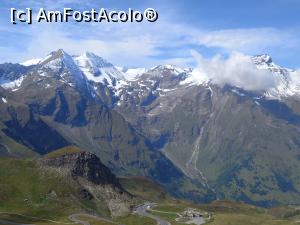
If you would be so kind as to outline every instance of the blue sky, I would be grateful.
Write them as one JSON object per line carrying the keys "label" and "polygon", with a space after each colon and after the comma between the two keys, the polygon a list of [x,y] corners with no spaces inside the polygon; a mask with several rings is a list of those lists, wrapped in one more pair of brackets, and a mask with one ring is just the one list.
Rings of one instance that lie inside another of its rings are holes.
{"label": "blue sky", "polygon": [[[281,65],[296,69],[300,67],[300,0],[254,0],[250,1],[230,0],[154,0],[150,1],[132,0],[123,1],[117,0],[87,0],[83,1],[59,0],[50,1],[42,0],[38,2],[33,0],[22,1],[12,0],[2,0],[0,8],[0,62],[10,61],[15,62],[21,62],[28,59],[42,57],[61,47],[71,54],[79,54],[86,51],[91,51],[107,59],[116,65],[137,66],[150,67],[159,64],[176,64],[182,66],[187,66],[196,64],[190,51],[196,51],[205,57],[211,57],[216,54],[227,55],[233,52],[239,52],[250,55],[266,53],[271,55],[274,61]],[[120,23],[116,24],[104,23],[74,23],[52,24],[14,25],[9,22],[11,7],[22,9],[29,7],[35,9],[42,7],[48,10],[61,10],[65,7],[70,7],[76,10],[87,10],[104,7],[110,9],[125,10],[129,8],[143,10],[149,7],[155,8],[159,14],[159,20],[154,23]]]}

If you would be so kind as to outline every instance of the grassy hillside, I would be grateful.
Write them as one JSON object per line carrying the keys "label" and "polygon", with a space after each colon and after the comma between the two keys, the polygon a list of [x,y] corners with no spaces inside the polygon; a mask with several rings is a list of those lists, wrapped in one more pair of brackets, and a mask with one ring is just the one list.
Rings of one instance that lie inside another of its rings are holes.
{"label": "grassy hillside", "polygon": [[69,146],[62,148],[55,151],[49,153],[44,156],[44,157],[49,158],[53,158],[61,156],[66,154],[70,154],[82,152],[82,150],[75,146]]}
{"label": "grassy hillside", "polygon": [[50,219],[60,219],[71,213],[80,212],[84,209],[88,211],[93,210],[100,214],[107,216],[108,212],[105,205],[101,205],[92,201],[88,201],[81,198],[76,185],[69,179],[67,179],[56,174],[52,174],[46,171],[40,170],[36,162],[37,161],[22,159],[0,158],[0,212],[11,212],[24,214],[32,216],[49,218]]}
{"label": "grassy hillside", "polygon": [[[104,201],[97,201],[85,200],[79,195],[76,184],[70,179],[42,170],[38,165],[36,160],[8,158],[1,157],[0,162],[0,220],[5,220],[23,223],[32,223],[41,225],[70,223],[68,216],[71,214],[84,212],[91,213],[96,213],[101,216],[109,217],[109,211],[106,206]],[[152,225],[156,224],[154,220],[147,218],[143,218],[136,215],[130,215],[126,217],[118,218],[117,221],[123,224],[128,225],[140,224],[143,225]],[[92,225],[109,225],[114,223],[100,221],[91,217],[82,216],[77,219],[84,219]],[[54,153],[49,154],[45,157],[53,157],[55,155],[78,152],[77,148],[70,147],[62,149]]]}
{"label": "grassy hillside", "polygon": [[123,187],[129,192],[134,195],[139,197],[142,199],[149,201],[158,202],[162,202],[166,201],[171,200],[171,198],[159,185],[148,179],[143,177],[130,177],[128,178],[120,178],[120,182]]}
{"label": "grassy hillside", "polygon": [[[109,211],[103,201],[86,200],[80,196],[76,183],[70,179],[41,169],[36,160],[29,159],[4,158],[3,156],[0,160],[0,220],[5,220],[42,225],[71,223],[68,217],[71,214],[84,212],[91,213],[95,213],[101,216],[109,217]],[[181,224],[175,221],[178,212],[182,212],[188,208],[195,208],[202,212],[208,212],[211,216],[211,220],[206,224],[215,225],[291,225],[300,220],[300,210],[296,207],[287,206],[268,209],[261,208],[241,203],[226,201],[217,201],[209,204],[197,205],[190,202],[172,198],[159,186],[146,178],[138,177],[132,177],[128,178],[120,178],[120,182],[127,191],[143,200],[156,202],[159,204],[150,213],[168,221],[173,225]],[[126,225],[156,225],[155,221],[149,218],[142,217],[132,214],[127,216],[119,218],[116,218],[112,221]],[[89,221],[91,225],[110,225],[115,223],[102,221],[93,217],[85,216],[79,216],[78,219]],[[70,147],[59,150],[44,157],[52,157],[64,154],[80,152],[77,147]]]}
{"label": "grassy hillside", "polygon": [[289,212],[291,216],[291,211],[295,214],[299,213],[297,209],[293,209],[288,207],[283,207],[279,210],[284,214],[272,214],[269,210],[241,203],[221,201],[217,201],[210,204],[202,205],[197,205],[191,204],[184,202],[174,204],[159,204],[151,213],[164,219],[168,221],[173,225],[177,225],[182,223],[175,222],[175,218],[177,217],[176,213],[182,212],[187,208],[191,207],[196,209],[202,212],[207,212],[211,213],[212,217],[210,221],[206,224],[213,225],[289,225],[296,224],[297,220],[295,216],[284,217],[281,215],[285,215]]}

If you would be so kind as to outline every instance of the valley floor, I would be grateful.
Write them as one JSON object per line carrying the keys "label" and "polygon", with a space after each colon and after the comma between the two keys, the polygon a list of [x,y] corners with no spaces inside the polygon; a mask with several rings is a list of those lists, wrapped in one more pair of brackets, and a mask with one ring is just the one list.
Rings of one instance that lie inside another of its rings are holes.
{"label": "valley floor", "polygon": [[[40,170],[35,161],[26,159],[18,159],[0,158],[0,224],[9,225],[63,225],[72,224],[95,225],[111,225],[115,224],[130,225],[168,225],[191,224],[202,225],[200,224],[220,225],[300,225],[300,207],[285,206],[269,209],[261,208],[254,206],[236,202],[222,201],[217,201],[207,204],[198,205],[171,197],[157,185],[145,178],[134,177],[126,178],[120,178],[120,181],[125,190],[130,193],[138,199],[140,205],[133,209],[131,214],[123,217],[119,217],[111,219],[110,214],[104,204],[105,201],[93,202],[83,198],[75,198],[77,193],[72,183],[65,179],[61,179],[42,170]],[[147,202],[157,202],[157,204]]]}
{"label": "valley floor", "polygon": [[300,224],[300,214],[296,208],[284,207],[269,210],[238,203],[226,202],[217,202],[210,204],[197,206],[189,203],[179,201],[178,203],[163,203],[154,205],[144,204],[136,208],[133,213],[125,217],[114,219],[109,219],[87,214],[73,214],[56,220],[34,217],[11,213],[0,213],[0,224],[11,225],[25,225],[29,224],[44,225],[56,224],[59,225],[73,224],[94,225],[111,225],[115,224],[130,225],[169,225],[192,224],[202,224],[200,223],[193,223],[188,221],[182,222],[175,221],[180,213],[192,208],[201,212],[203,212],[203,224],[216,225],[291,225]]}

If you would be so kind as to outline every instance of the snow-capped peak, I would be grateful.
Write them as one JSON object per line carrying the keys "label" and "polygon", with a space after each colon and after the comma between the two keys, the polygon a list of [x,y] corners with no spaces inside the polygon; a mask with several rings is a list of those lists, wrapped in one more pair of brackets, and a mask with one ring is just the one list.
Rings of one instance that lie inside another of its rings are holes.
{"label": "snow-capped peak", "polygon": [[268,54],[265,54],[261,55],[253,56],[252,59],[253,63],[255,64],[258,69],[266,69],[273,73],[281,75],[284,74],[288,74],[286,73],[292,72],[292,70],[282,67],[274,63],[271,57],[272,56],[266,55]]}
{"label": "snow-capped peak", "polygon": [[[117,67],[93,53],[87,52],[81,55],[71,56],[61,49],[57,51],[51,52],[49,55],[41,59],[34,59],[21,63],[26,66],[38,65],[32,69],[37,71],[41,76],[51,76],[52,74],[59,75],[61,81],[68,83],[77,83],[83,81],[87,84],[90,83],[96,91],[99,87],[99,82],[112,88],[117,94],[122,87],[133,85],[137,82],[142,84],[144,79],[148,79],[164,77],[166,81],[170,78],[180,82],[181,88],[185,86],[203,85],[207,85],[211,83],[218,84],[210,75],[215,73],[219,74],[223,73],[222,67],[232,65],[222,61],[216,66],[203,71],[209,65],[203,64],[199,68],[191,69],[182,68],[172,65],[160,65],[150,69],[142,68],[135,68]],[[257,69],[269,71],[271,73],[260,73],[254,74],[256,69],[251,65],[251,73],[246,76],[258,75],[252,79],[260,79],[259,74],[267,77],[263,82],[270,80],[270,86],[258,90],[260,94],[269,97],[280,98],[284,96],[296,95],[300,96],[300,75],[299,71],[294,71],[275,64],[270,56],[265,54],[250,57]],[[21,85],[26,74],[12,79],[4,79],[0,80],[0,86],[6,89],[17,90]],[[225,82],[233,86],[243,87],[226,80],[229,77],[225,77]],[[249,56],[247,56],[247,62],[249,62]],[[236,73],[228,73],[233,76]],[[237,61],[238,66],[241,61]],[[242,70],[238,72],[245,73]],[[48,74],[49,69],[52,71]]]}
{"label": "snow-capped peak", "polygon": [[69,69],[68,70],[74,74],[78,74],[80,71],[77,66],[72,57],[62,49],[57,50],[59,51],[54,51],[52,52],[47,56],[41,60],[38,64],[39,65],[45,68],[48,68],[54,71],[58,72],[61,68],[65,67]]}
{"label": "snow-capped peak", "polygon": [[293,71],[290,69],[285,68],[275,64],[270,56],[266,54],[262,54],[264,55],[259,55],[252,57],[252,62],[256,65],[257,69],[264,70],[266,70],[270,72],[274,75],[274,79],[276,82],[276,86],[268,90],[266,90],[265,95],[268,97],[275,98],[279,98],[283,96],[289,96],[293,95],[298,94],[298,84],[297,84],[291,79],[291,75]]}
{"label": "snow-capped peak", "polygon": [[59,50],[51,52],[50,54],[40,60],[38,64],[41,65],[53,64],[53,61],[59,61],[70,62],[70,57],[63,49],[59,49]]}
{"label": "snow-capped peak", "polygon": [[[258,71],[257,74],[253,74],[253,79],[257,78],[258,79],[257,83],[262,82],[269,82],[269,86],[265,86],[265,89],[258,90],[261,95],[268,97],[280,99],[280,98],[285,96],[300,95],[300,78],[296,79],[298,74],[294,71],[280,66],[274,63],[270,55],[264,54],[251,57],[252,62],[258,70],[266,70],[264,71]],[[186,78],[180,83],[183,85],[205,85],[209,83],[216,83],[211,77],[206,75],[213,75],[214,71],[217,74],[214,78],[221,75],[221,81],[228,84],[235,86],[237,86],[233,83],[237,81],[233,79],[228,79],[228,77],[222,77],[222,73],[219,74],[218,69],[222,71],[222,67],[218,68],[215,65],[219,66],[220,65],[214,64],[215,67],[210,70],[208,69],[205,74],[202,69],[206,70],[204,63],[202,67],[198,67],[191,72],[187,74]],[[231,65],[223,62],[222,66],[228,69],[232,69],[234,67],[228,67]],[[241,70],[238,71],[241,78],[246,71]],[[250,68],[251,73],[248,74],[250,77],[252,73],[256,73],[254,68],[254,70]],[[260,75],[264,77],[263,81],[259,81]],[[234,72],[231,76],[235,76]]]}
{"label": "snow-capped peak", "polygon": [[267,54],[263,54],[261,55],[257,55],[252,57],[253,62],[256,64],[271,64],[273,62],[271,56],[270,56]]}
{"label": "snow-capped peak", "polygon": [[102,58],[94,54],[94,53],[87,52],[83,54],[78,56],[73,56],[74,61],[87,78],[88,80],[93,81],[97,83],[103,83],[107,82],[109,85],[113,85],[114,86],[115,81],[118,80],[124,79],[124,74],[116,68],[113,65]]}
{"label": "snow-capped peak", "polygon": [[171,73],[175,75],[178,75],[182,73],[187,72],[187,70],[185,69],[179,68],[181,67],[175,67],[177,66],[166,64],[168,65],[161,65],[154,67],[148,71],[155,72],[155,71],[159,72],[166,71]]}

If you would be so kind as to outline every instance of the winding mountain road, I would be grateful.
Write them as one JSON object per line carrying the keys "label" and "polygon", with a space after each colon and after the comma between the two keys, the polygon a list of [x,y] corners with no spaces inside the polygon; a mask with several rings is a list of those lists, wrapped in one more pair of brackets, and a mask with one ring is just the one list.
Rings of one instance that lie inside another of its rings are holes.
{"label": "winding mountain road", "polygon": [[77,224],[88,225],[90,225],[90,223],[86,221],[84,221],[77,219],[78,214],[73,214],[68,217],[69,219],[70,220]]}
{"label": "winding mountain road", "polygon": [[139,206],[135,209],[135,213],[136,213],[141,216],[147,217],[153,219],[157,221],[157,225],[171,225],[171,223],[151,214],[147,212],[147,209],[149,209],[155,205],[152,203],[146,203],[144,204],[143,204]]}
{"label": "winding mountain road", "polygon": [[[35,217],[28,216],[21,214],[16,213],[0,212],[0,214],[16,215],[25,217],[26,218],[34,219],[52,223],[55,224],[64,224],[68,225],[75,224],[89,225],[91,224],[87,221],[81,220],[76,217],[81,216],[85,216],[91,218],[93,218],[97,220],[107,222],[113,224],[119,224],[109,219],[93,215],[81,213],[76,214],[72,214],[68,217],[71,222],[69,223],[51,220]],[[35,223],[33,224],[28,224],[15,222],[6,220],[1,220],[0,218],[0,225],[35,225]],[[120,223],[119,225],[121,225]]]}
{"label": "winding mountain road", "polygon": [[[81,213],[82,214],[72,214],[68,217],[69,219],[70,220],[75,223],[78,224],[86,225],[90,225],[90,223],[86,221],[80,220],[76,217],[80,216],[84,216],[96,219],[97,220],[107,222],[113,224],[119,224],[109,219],[93,215]],[[120,223],[119,225],[121,225]]]}
{"label": "winding mountain road", "polygon": [[[20,214],[8,213],[0,212],[0,214],[10,214],[22,216],[34,219],[38,219],[44,221],[51,222],[55,224],[74,224],[89,225],[91,224],[87,221],[83,221],[85,220],[78,219],[78,217],[83,216],[93,218],[97,220],[107,222],[113,224],[122,225],[115,222],[109,219],[93,215],[81,213],[68,215],[69,220],[73,222],[71,223],[67,223],[56,221],[39,218],[35,217],[31,217],[24,215]],[[141,205],[140,205],[136,208],[135,213],[141,216],[150,218],[157,221],[157,225],[172,225],[169,222],[164,220],[157,216],[154,216],[146,211],[155,205],[154,203],[146,203]],[[33,224],[27,224],[14,222],[12,221],[0,220],[0,225],[35,225]]]}

